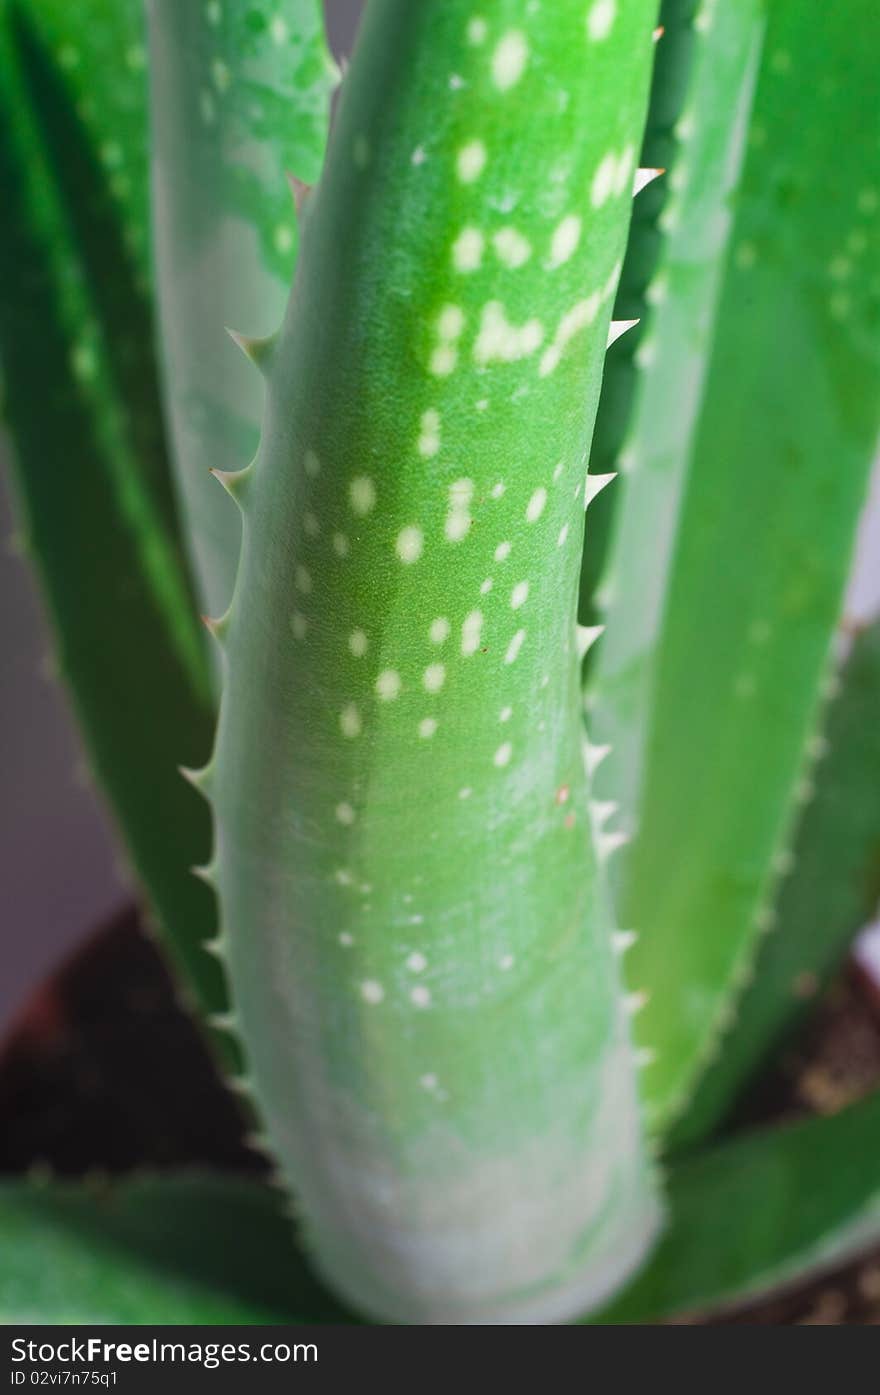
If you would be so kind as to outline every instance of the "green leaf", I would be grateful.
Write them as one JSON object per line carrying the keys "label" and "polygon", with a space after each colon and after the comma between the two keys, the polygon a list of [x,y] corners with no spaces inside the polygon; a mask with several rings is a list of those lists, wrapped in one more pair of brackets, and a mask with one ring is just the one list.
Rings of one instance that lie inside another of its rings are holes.
{"label": "green leaf", "polygon": [[587,451],[627,223],[652,55],[653,0],[533,9],[526,0],[503,0],[476,21],[470,0],[379,0],[368,9],[320,184],[306,214],[294,293],[279,338],[262,353],[268,404],[256,463],[229,481],[243,511],[245,545],[232,607],[217,627],[227,671],[214,763],[204,777],[215,808],[222,939],[257,1096],[286,1177],[300,1200],[308,1246],[335,1286],[366,1310],[392,1320],[536,1320],[563,1316],[605,1296],[648,1248],[656,1219],[600,860],[605,851],[601,809],[591,808],[583,764],[577,600]]}
{"label": "green leaf", "polygon": [[758,952],[753,977],[739,1002],[736,1025],[699,1085],[689,1108],[670,1140],[670,1146],[692,1143],[714,1129],[766,1055],[802,1020],[812,999],[827,985],[858,930],[871,916],[880,894],[880,651],[880,626],[876,625],[856,637],[854,647],[839,675],[840,692],[829,709],[823,739],[823,754],[816,767],[814,795],[804,810],[791,850],[783,854],[784,876],[776,903],[774,924]]}
{"label": "green leaf", "polygon": [[180,491],[202,604],[210,615],[220,614],[229,603],[240,549],[240,520],[207,472],[237,469],[255,452],[263,406],[261,378],[230,342],[226,327],[251,336],[263,336],[278,328],[289,293],[298,241],[297,221],[288,174],[311,186],[319,176],[327,136],[330,96],[338,75],[326,48],[320,0],[275,0],[270,9],[257,8],[251,0],[224,0],[220,3],[150,0],[149,15],[155,245],[157,262],[165,395]]}
{"label": "green leaf", "polygon": [[[4,384],[4,413],[15,447],[16,477],[29,550],[37,566],[56,631],[61,668],[69,684],[99,783],[119,816],[137,872],[167,933],[167,942],[204,1005],[219,1007],[225,1000],[220,972],[200,948],[215,924],[210,895],[189,873],[192,863],[205,861],[209,844],[207,810],[177,774],[177,764],[202,760],[211,740],[210,679],[178,539],[169,473],[163,446],[149,304],[143,282],[143,244],[132,236],[116,188],[118,158],[107,159],[96,130],[81,113],[84,98],[71,76],[88,74],[90,100],[113,131],[116,96],[123,103],[118,135],[133,125],[130,88],[113,73],[103,91],[97,68],[86,63],[87,43],[103,54],[104,30],[93,4],[69,8],[65,40],[52,49],[20,4],[0,3],[0,179],[4,201],[0,232],[0,355]],[[115,7],[109,32],[121,59],[135,41],[137,4]]]}
{"label": "green leaf", "polygon": [[[748,54],[760,37],[760,5],[741,1],[722,7],[714,25],[695,27],[695,19],[710,12],[703,0],[663,0],[648,113],[640,163],[645,169],[663,171],[636,198],[613,318],[638,323],[609,348],[590,456],[590,473],[601,478],[618,473],[627,442],[637,441],[647,455],[657,406],[637,351],[648,333],[661,348],[662,360],[690,392],[675,391],[677,410],[661,412],[666,434],[678,428],[684,441],[691,424],[688,403],[701,376],[690,349],[700,350],[698,327],[704,321],[708,333],[719,273],[717,249],[726,235],[729,219],[716,217],[730,183],[741,143],[740,116],[751,100],[753,74]],[[596,592],[608,566],[608,551],[617,517],[630,490],[625,476],[603,490],[591,507],[583,561],[580,610],[586,624],[602,623],[606,606]],[[666,228],[662,215],[672,185],[686,212],[674,228]],[[675,132],[685,105],[702,113],[689,140],[681,140]],[[608,647],[613,635],[588,655],[588,666]],[[625,568],[619,583],[630,588],[634,580]],[[671,274],[675,293],[669,295]]]}
{"label": "green leaf", "polygon": [[89,1185],[6,1181],[0,1184],[0,1236],[7,1261],[0,1270],[0,1323],[215,1324],[316,1323],[351,1321],[311,1277],[295,1250],[290,1222],[283,1216],[277,1195],[252,1183],[196,1173],[166,1178],[139,1178],[115,1184]]}
{"label": "green leaf", "polygon": [[876,1162],[880,1151],[880,1094],[874,1094],[835,1116],[814,1119],[735,1139],[673,1167],[669,1174],[669,1223],[648,1264],[628,1288],[593,1320],[602,1323],[644,1323],[687,1313],[715,1313],[759,1298],[842,1265],[880,1240],[880,1176]]}
{"label": "green leaf", "polygon": [[[0,1234],[5,1252],[16,1257],[0,1271],[0,1321],[7,1323],[350,1323],[357,1320],[336,1305],[311,1275],[296,1250],[277,1195],[253,1183],[197,1174],[164,1178],[144,1178],[98,1187],[10,1182],[0,1185]],[[876,1163],[880,1141],[880,1095],[872,1095],[835,1116],[810,1120],[738,1138],[672,1167],[669,1175],[670,1215],[664,1235],[644,1269],[615,1301],[588,1320],[595,1323],[648,1323],[687,1313],[712,1314],[752,1301],[846,1263],[880,1240],[880,1191]]]}
{"label": "green leaf", "polygon": [[[591,655],[590,704],[595,741],[612,747],[597,779],[597,791],[621,804],[620,828],[631,836],[635,825],[656,674],[655,670],[680,513],[690,472],[693,441],[716,328],[716,314],[732,220],[731,196],[739,181],[764,25],[765,0],[745,0],[719,7],[711,0],[669,6],[671,26],[657,45],[653,121],[643,162],[667,168],[666,174],[637,198],[616,313],[641,323],[611,348],[591,455],[590,472],[601,476],[617,470],[617,478],[597,496],[585,538],[583,589],[598,567],[595,553],[605,564],[593,600],[592,622],[607,622],[607,631]],[[610,524],[609,556],[603,544]],[[620,882],[621,857],[613,868]]]}
{"label": "green leaf", "polygon": [[[667,526],[649,453],[666,428],[659,417],[643,439],[646,455],[634,457],[619,527],[626,537],[608,597],[609,657],[637,636],[646,590],[663,598],[650,633],[613,675],[599,672],[593,694],[593,741],[618,747],[597,773],[597,793],[621,801],[626,827],[638,822],[638,836],[620,877],[622,922],[640,933],[626,965],[631,986],[649,999],[637,1025],[637,1040],[654,1058],[642,1076],[644,1097],[655,1127],[667,1128],[686,1103],[735,1010],[731,997],[744,982],[773,906],[778,853],[788,845],[817,724],[829,650],[880,422],[880,286],[867,275],[880,250],[880,146],[875,108],[866,100],[876,81],[870,53],[880,38],[880,11],[867,0],[814,12],[790,0],[777,0],[770,13],[704,385],[691,436],[668,456],[669,468],[687,451],[687,479],[665,577],[645,581],[644,561]],[[689,236],[681,205],[671,198],[664,216]],[[815,93],[809,121],[792,118],[802,92]],[[644,583],[632,596],[623,573],[634,567]],[[681,412],[681,394],[668,392],[667,410]],[[657,374],[670,372],[658,339]],[[630,536],[627,519],[639,516],[641,538]],[[712,26],[728,18],[716,9]]]}

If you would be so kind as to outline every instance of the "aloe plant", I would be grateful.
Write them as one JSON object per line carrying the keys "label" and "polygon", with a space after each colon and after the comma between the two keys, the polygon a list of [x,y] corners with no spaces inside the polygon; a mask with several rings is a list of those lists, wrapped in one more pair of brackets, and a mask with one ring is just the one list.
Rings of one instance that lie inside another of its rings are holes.
{"label": "aloe plant", "polygon": [[[35,550],[92,756],[185,983],[220,1036],[299,1222],[305,1255],[337,1300],[310,1278],[279,1201],[258,1187],[170,1177],[121,1189],[116,1220],[80,1188],[9,1184],[0,1206],[22,1273],[51,1245],[52,1284],[0,1283],[0,1312],[20,1320],[335,1321],[343,1310],[389,1322],[643,1321],[750,1299],[878,1241],[876,1098],[831,1118],[725,1140],[726,1120],[763,1058],[792,1024],[792,978],[828,980],[877,893],[877,638],[869,631],[840,668],[824,737],[830,752],[812,779],[841,599],[880,420],[880,296],[867,271],[879,247],[880,145],[864,114],[879,18],[865,0],[806,16],[793,0],[655,1],[369,0],[324,157],[333,67],[312,0],[148,4],[149,59],[136,4],[106,29],[44,0],[4,0],[0,143],[16,193],[0,227],[0,261],[33,267],[53,356],[31,343],[15,277],[3,278],[0,340],[18,474]],[[65,428],[40,410],[46,382],[77,424],[81,484],[66,503],[45,486]],[[155,303],[169,449],[163,451],[149,329],[131,347],[131,322]],[[133,544],[98,550],[90,589],[70,602],[71,548],[89,557],[102,533]],[[210,607],[220,698],[193,626],[193,591]],[[75,125],[83,176],[71,181],[48,110]],[[107,79],[106,54],[137,54],[138,100]],[[152,97],[152,266],[147,262],[146,78]],[[192,791],[172,772],[180,762],[212,809],[213,853]],[[154,1219],[184,1212],[187,1236],[166,1245]],[[200,1247],[199,1227],[231,1237],[223,1254]],[[816,94],[807,119],[793,120],[800,82]],[[130,230],[116,285],[106,253]],[[114,601],[134,596],[135,643]],[[731,1231],[730,1202],[763,1224]],[[212,758],[202,732],[217,714]]]}

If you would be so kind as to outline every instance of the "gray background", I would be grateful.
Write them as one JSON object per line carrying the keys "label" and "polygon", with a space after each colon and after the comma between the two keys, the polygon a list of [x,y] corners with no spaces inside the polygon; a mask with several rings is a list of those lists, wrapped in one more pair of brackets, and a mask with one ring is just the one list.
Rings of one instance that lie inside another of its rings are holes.
{"label": "gray background", "polygon": [[[0,1029],[39,978],[129,896],[116,865],[113,830],[96,794],[88,786],[76,733],[64,694],[48,675],[50,642],[31,574],[10,548],[0,548],[0,874]],[[880,611],[880,473],[878,469],[860,540],[859,555],[846,610],[855,618],[866,618]],[[333,50],[340,56],[349,50],[362,0],[327,0],[328,29]],[[14,527],[6,471],[0,467],[0,539],[12,538]],[[0,437],[0,458],[9,447]]]}

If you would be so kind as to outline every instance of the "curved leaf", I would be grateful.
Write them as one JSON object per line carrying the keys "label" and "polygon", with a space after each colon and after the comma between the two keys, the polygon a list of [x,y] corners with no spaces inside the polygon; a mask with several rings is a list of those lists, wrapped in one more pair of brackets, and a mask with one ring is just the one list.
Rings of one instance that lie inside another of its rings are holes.
{"label": "curved leaf", "polygon": [[[171,483],[163,446],[149,304],[144,285],[145,243],[127,235],[135,217],[116,187],[120,154],[105,151],[96,128],[81,113],[86,98],[72,75],[88,82],[90,107],[120,138],[136,126],[139,73],[122,82],[116,70],[139,33],[138,5],[69,7],[50,48],[46,34],[16,0],[0,3],[0,178],[4,198],[0,230],[0,355],[4,384],[4,415],[14,440],[18,487],[27,534],[55,626],[62,670],[70,686],[98,779],[120,818],[135,866],[167,934],[168,943],[204,1005],[217,1008],[225,1001],[220,972],[200,948],[215,924],[210,895],[190,874],[191,864],[205,860],[210,835],[206,811],[176,772],[179,762],[198,763],[211,741],[210,677],[178,538]],[[103,89],[98,78],[105,67],[113,70]],[[133,167],[128,198],[141,177]]]}
{"label": "curved leaf", "polygon": [[670,1210],[668,1228],[643,1271],[620,1297],[593,1320],[608,1323],[644,1323],[687,1313],[715,1313],[759,1298],[843,1264],[880,1240],[880,1093],[854,1104],[836,1116],[814,1119],[740,1138],[672,1167],[668,1177]]}

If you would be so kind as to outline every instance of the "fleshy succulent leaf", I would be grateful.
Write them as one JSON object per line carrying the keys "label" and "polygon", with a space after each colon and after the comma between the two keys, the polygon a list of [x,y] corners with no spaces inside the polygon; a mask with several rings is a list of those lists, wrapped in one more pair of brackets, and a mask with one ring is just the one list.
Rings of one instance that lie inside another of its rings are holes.
{"label": "fleshy succulent leaf", "polygon": [[[97,1186],[9,1181],[0,1186],[0,1233],[17,1262],[0,1270],[0,1321],[7,1323],[350,1323],[357,1319],[339,1307],[312,1276],[298,1253],[278,1194],[261,1185],[195,1173],[179,1176],[145,1177]],[[832,1117],[812,1119],[734,1139],[672,1166],[668,1172],[669,1218],[662,1239],[645,1267],[618,1298],[588,1320],[596,1323],[639,1324],[690,1314],[706,1315],[731,1310],[846,1263],[880,1241],[880,1197],[876,1167],[880,1138],[880,1095],[872,1095]]]}
{"label": "fleshy succulent leaf", "polygon": [[5,421],[10,430],[28,548],[35,561],[56,630],[61,668],[71,690],[98,780],[118,814],[138,876],[157,910],[169,946],[205,1006],[224,1003],[222,977],[200,949],[215,920],[209,892],[189,875],[189,865],[205,859],[211,838],[207,809],[177,775],[177,761],[203,759],[211,742],[210,678],[179,544],[170,476],[163,448],[149,304],[144,290],[143,242],[131,235],[114,185],[120,157],[108,158],[88,117],[80,114],[84,92],[72,82],[89,76],[89,114],[99,110],[110,127],[118,98],[120,134],[135,125],[130,84],[109,73],[105,88],[87,59],[87,44],[135,49],[140,22],[139,5],[67,7],[67,25],[57,6],[33,7],[46,26],[31,23],[31,8],[6,0],[0,6],[0,169],[4,199],[0,231],[0,335]]}
{"label": "fleshy succulent leaf", "polygon": [[[714,0],[671,5],[668,26],[658,47],[652,115],[646,138],[649,150],[659,145],[671,169],[651,201],[638,199],[618,300],[641,315],[640,330],[623,349],[609,355],[588,478],[599,480],[613,467],[620,477],[590,517],[585,546],[585,584],[604,552],[604,533],[610,523],[610,556],[599,587],[589,599],[596,621],[613,621],[609,635],[591,658],[591,699],[596,705],[595,728],[613,751],[599,784],[621,802],[623,828],[633,832],[651,707],[653,668],[703,385],[714,339],[716,310],[732,219],[731,197],[739,178],[764,26],[764,0],[743,0],[720,8]],[[670,101],[680,104],[670,123]]]}
{"label": "fleshy succulent leaf", "polygon": [[208,470],[237,471],[255,452],[263,404],[263,381],[222,332],[231,325],[237,345],[265,372],[268,336],[280,323],[287,299],[299,237],[297,209],[288,184],[288,172],[311,185],[318,179],[327,136],[330,96],[339,76],[327,49],[320,0],[275,0],[269,14],[248,0],[180,4],[179,0],[149,0],[154,216],[166,406],[170,422],[177,476],[201,601],[209,614],[218,614],[229,604],[240,548],[240,522],[209,477]]}
{"label": "fleshy succulent leaf", "polygon": [[880,1092],[853,1104],[837,1115],[808,1120],[737,1138],[673,1166],[668,1173],[669,1222],[648,1264],[617,1300],[595,1317],[604,1323],[645,1323],[690,1313],[707,1315],[742,1305],[843,1265],[880,1241],[880,1183],[876,1162],[880,1145]]}
{"label": "fleshy succulent leaf", "polygon": [[838,676],[839,691],[829,708],[822,741],[824,749],[815,770],[815,794],[805,809],[791,847],[782,851],[779,860],[782,879],[771,930],[759,949],[752,978],[740,1000],[735,1027],[698,1087],[689,1107],[669,1143],[690,1145],[713,1129],[762,1061],[799,1022],[838,968],[857,931],[871,918],[880,897],[880,657],[880,625],[859,634]]}
{"label": "fleshy succulent leaf", "polygon": [[[880,287],[863,273],[880,252],[880,148],[876,120],[864,120],[864,92],[873,88],[872,39],[880,37],[880,12],[865,0],[815,13],[787,0],[770,6],[743,173],[738,187],[703,390],[689,435],[653,471],[651,461],[661,422],[646,423],[641,447],[630,459],[619,523],[620,553],[610,563],[607,609],[609,648],[598,651],[590,702],[593,740],[613,747],[595,778],[598,796],[621,801],[620,828],[639,834],[618,872],[621,916],[641,934],[626,961],[632,987],[651,994],[635,1033],[653,1060],[641,1079],[653,1124],[663,1129],[682,1110],[735,1013],[735,994],[748,978],[762,931],[771,923],[777,856],[789,843],[818,723],[830,647],[880,421]],[[649,634],[638,628],[645,611],[645,585],[632,594],[627,573],[648,558],[659,535],[669,566],[648,588],[663,600]],[[678,451],[687,453],[686,481],[667,548],[659,466],[676,494]],[[666,320],[659,318],[641,345],[644,393],[671,370],[664,354],[647,364]],[[689,236],[686,183],[665,205],[670,243]],[[809,122],[791,121],[794,85],[816,91],[818,104]],[[707,44],[735,7],[716,7],[700,39]],[[688,141],[700,141],[697,111],[683,114]],[[666,399],[679,417],[690,380]],[[626,533],[640,511],[643,546]]]}
{"label": "fleshy succulent leaf", "polygon": [[[657,303],[656,284],[664,288],[663,263],[667,237],[659,221],[669,194],[671,173],[680,181],[679,164],[683,144],[674,133],[686,102],[693,99],[702,59],[694,17],[706,8],[701,0],[663,0],[651,89],[639,170],[661,170],[665,176],[638,189],[614,311],[615,319],[637,321],[633,331],[613,346],[607,356],[600,401],[591,448],[589,474],[599,477],[616,476],[639,392],[641,371],[637,363],[637,349],[654,321]],[[595,593],[606,568],[609,537],[624,485],[609,490],[592,511],[584,553],[581,586],[581,615],[592,624],[601,618]],[[725,131],[711,121],[699,133],[700,144],[708,147],[704,178],[721,186],[728,176],[723,158]],[[754,5],[726,6],[723,24],[732,24],[745,36],[753,25]],[[718,105],[723,125],[737,103],[727,93],[727,102]],[[730,88],[730,58],[718,76],[719,88]],[[704,283],[711,263],[706,255],[699,283]]]}
{"label": "fleshy succulent leaf", "polygon": [[264,1187],[233,1179],[193,1173],[84,1184],[5,1180],[0,1186],[0,1229],[5,1254],[15,1259],[0,1268],[0,1323],[97,1323],[213,1325],[217,1324],[316,1323],[351,1321],[310,1275],[295,1248],[291,1226],[276,1195]]}
{"label": "fleshy succulent leaf", "polygon": [[267,411],[245,512],[243,558],[224,640],[227,674],[212,778],[223,944],[257,1095],[319,1266],[353,1303],[391,1320],[472,1321],[563,1316],[601,1299],[647,1249],[657,1215],[640,1134],[634,1075],[600,860],[612,848],[592,831],[583,763],[576,612],[586,457],[630,204],[652,49],[653,2],[566,1],[551,13],[503,0],[481,19],[461,0],[377,0],[368,9],[356,58],[347,77],[324,174],[308,205],[291,304],[267,372]]}

